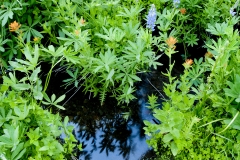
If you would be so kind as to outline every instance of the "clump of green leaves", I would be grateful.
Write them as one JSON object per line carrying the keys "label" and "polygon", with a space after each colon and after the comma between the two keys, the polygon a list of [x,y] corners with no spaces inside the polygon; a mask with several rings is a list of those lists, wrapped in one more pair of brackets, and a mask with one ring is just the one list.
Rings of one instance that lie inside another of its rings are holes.
{"label": "clump of green leaves", "polygon": [[[107,94],[109,94],[117,99],[119,103],[128,103],[136,97],[133,96],[134,90],[134,83],[142,80],[137,75],[138,72],[146,72],[152,65],[155,69],[161,63],[157,62],[160,56],[155,54],[151,48],[151,33],[142,28],[138,19],[138,15],[143,9],[137,4],[130,7],[125,7],[121,8],[120,2],[98,1],[84,4],[80,3],[76,4],[67,2],[58,3],[59,8],[72,8],[72,14],[68,14],[58,9],[60,15],[52,11],[55,18],[53,18],[52,23],[59,19],[63,19],[66,15],[71,21],[63,21],[65,26],[62,25],[57,38],[57,44],[64,47],[64,48],[57,58],[61,59],[61,63],[67,67],[67,72],[71,77],[64,80],[67,86],[73,84],[77,87],[85,86],[84,92],[92,92],[94,96],[99,95],[101,103],[103,103]],[[43,54],[42,57],[44,60],[52,58],[47,54]],[[86,5],[86,9],[79,11],[78,8],[84,8]],[[50,53],[48,49],[43,49],[46,53]]]}
{"label": "clump of green leaves", "polygon": [[[149,143],[159,155],[163,155],[170,157],[174,156],[177,159],[238,159],[240,155],[238,148],[240,144],[239,108],[239,85],[238,81],[239,77],[239,31],[233,30],[233,26],[229,21],[221,24],[215,24],[219,27],[226,28],[225,25],[227,22],[228,34],[219,34],[218,40],[212,40],[206,43],[209,52],[204,61],[203,59],[195,60],[195,64],[191,67],[188,66],[179,80],[172,80],[176,79],[170,75],[172,66],[166,75],[169,77],[170,84],[165,84],[164,92],[170,98],[164,102],[162,109],[154,108],[154,117],[160,121],[160,124],[155,124],[145,121],[145,133],[150,136]],[[217,34],[213,26],[206,29],[212,34]],[[149,103],[154,106],[154,102]]]}
{"label": "clump of green leaves", "polygon": [[[223,23],[225,20],[236,21],[239,13],[239,0],[233,1],[211,0],[207,2],[196,0],[195,1],[189,0],[181,0],[177,6],[173,5],[174,0],[166,0],[164,8],[157,6],[157,3],[153,3],[156,5],[158,16],[156,23],[156,28],[158,32],[158,36],[154,37],[154,43],[161,51],[165,49],[163,45],[169,34],[177,38],[179,43],[183,44],[185,53],[184,58],[185,60],[190,55],[187,50],[187,47],[193,47],[198,45],[199,40],[205,41],[209,39],[209,35],[206,31],[206,28],[209,28],[209,26],[217,25],[217,34],[224,34],[224,32],[227,32],[227,28],[221,28],[224,30],[218,30],[222,27],[219,26],[220,23],[226,27],[229,25]],[[235,10],[236,14],[232,16],[230,10]]]}
{"label": "clump of green leaves", "polygon": [[[0,112],[0,142],[1,158],[16,160],[21,159],[65,159],[72,154],[74,148],[77,147],[77,141],[72,133],[73,127],[68,125],[68,117],[65,117],[64,122],[61,122],[62,118],[57,114],[53,114],[48,110],[42,109],[53,105],[61,109],[65,109],[61,106],[57,104],[64,99],[64,95],[56,99],[56,95],[52,95],[51,100],[48,97],[43,91],[42,82],[38,75],[41,71],[38,65],[38,59],[40,50],[36,44],[35,47],[27,46],[23,49],[23,53],[26,59],[17,59],[8,63],[13,67],[13,72],[10,72],[8,76],[7,75],[3,76],[3,84],[0,85],[0,105],[1,103]],[[19,81],[15,73],[20,71],[25,74]],[[58,140],[63,132],[66,136],[62,142]],[[42,101],[44,96],[47,102]]]}

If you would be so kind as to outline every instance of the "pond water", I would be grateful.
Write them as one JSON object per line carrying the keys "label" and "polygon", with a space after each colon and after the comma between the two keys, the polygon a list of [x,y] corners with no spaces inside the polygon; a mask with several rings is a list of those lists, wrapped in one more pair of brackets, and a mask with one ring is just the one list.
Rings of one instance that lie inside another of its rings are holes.
{"label": "pond water", "polygon": [[[111,98],[107,98],[103,105],[101,106],[98,99],[92,97],[88,94],[84,95],[80,90],[74,95],[75,91],[71,91],[67,93],[67,97],[71,98],[64,106],[67,110],[59,112],[61,115],[70,117],[69,125],[74,125],[74,134],[78,140],[83,146],[83,150],[77,153],[78,159],[83,160],[149,160],[155,157],[151,150],[146,143],[146,137],[143,128],[144,127],[143,120],[147,120],[153,123],[157,122],[154,118],[151,112],[147,107],[147,96],[153,93],[158,94],[157,89],[153,86],[156,81],[159,85],[162,81],[158,80],[159,76],[146,74],[141,77],[143,81],[138,84],[136,94],[137,99],[129,104],[129,106],[117,106],[117,101]],[[58,83],[59,79],[62,79],[63,74],[53,74],[53,76],[50,83],[48,92],[49,94],[56,93],[60,95],[65,93],[60,93],[59,86],[62,82]],[[154,72],[150,73],[154,75]],[[123,117],[129,117],[127,119]]]}

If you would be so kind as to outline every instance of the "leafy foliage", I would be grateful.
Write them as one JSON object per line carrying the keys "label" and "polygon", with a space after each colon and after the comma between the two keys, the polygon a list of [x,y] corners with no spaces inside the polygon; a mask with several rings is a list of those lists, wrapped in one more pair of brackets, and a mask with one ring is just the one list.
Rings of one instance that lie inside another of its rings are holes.
{"label": "leafy foliage", "polygon": [[[220,34],[218,40],[207,43],[209,53],[204,62],[202,58],[194,61],[196,63],[191,67],[186,67],[184,73],[179,80],[172,81],[173,77],[170,75],[172,68],[170,65],[169,74],[164,74],[169,77],[170,84],[165,84],[164,92],[170,98],[163,103],[162,109],[158,109],[155,104],[153,98],[149,99],[152,108],[154,112],[154,116],[161,124],[152,124],[147,121],[144,122],[146,126],[144,129],[146,134],[150,136],[148,143],[160,155],[162,154],[169,158],[173,156],[177,159],[238,159],[240,155],[237,148],[240,144],[239,137],[239,79],[239,63],[237,59],[239,52],[239,35],[238,30],[234,31],[232,25],[227,26],[229,34]],[[208,30],[213,34],[216,33],[210,25]],[[225,22],[217,26],[225,26]],[[210,57],[210,52],[213,55]],[[171,59],[171,54],[169,54]]]}
{"label": "leafy foliage", "polygon": [[[20,0],[14,1],[7,0],[1,2],[0,19],[0,64],[3,81],[1,85],[0,130],[0,142],[1,158],[12,159],[63,159],[72,152],[76,141],[71,133],[72,128],[66,125],[69,118],[65,117],[63,125],[58,114],[54,115],[48,109],[52,107],[64,109],[59,103],[64,99],[65,95],[58,97],[54,94],[49,97],[45,92],[48,86],[53,68],[57,66],[64,66],[69,76],[64,81],[66,86],[84,87],[84,92],[92,92],[94,96],[98,96],[103,104],[107,95],[115,97],[119,103],[128,103],[134,99],[135,83],[141,81],[139,73],[148,72],[150,68],[156,68],[161,65],[160,60],[161,55],[156,50],[166,54],[170,59],[169,70],[164,75],[169,77],[169,84],[165,84],[165,93],[169,99],[165,101],[162,109],[158,108],[154,97],[149,98],[151,107],[161,124],[152,124],[146,121],[145,131],[150,137],[148,142],[156,152],[165,151],[161,158],[194,159],[224,159],[239,158],[239,106],[240,98],[239,88],[240,74],[239,31],[232,28],[239,23],[239,1],[210,0],[206,2],[198,0],[182,0],[178,2],[170,0],[117,0],[113,1],[105,0],[58,0],[26,1]],[[178,80],[171,73],[175,63],[171,64],[172,54],[178,54],[175,46],[177,42],[182,43],[184,48],[185,71]],[[205,47],[208,51],[208,56],[193,61],[188,59],[187,47],[195,47],[200,41],[206,41]],[[144,21],[150,5],[156,7],[157,12],[154,16],[154,32],[147,30]],[[39,77],[41,72],[40,61],[48,62],[52,64],[44,85]],[[57,140],[63,130],[67,136],[64,144]],[[19,72],[24,76],[20,78],[16,76]]]}
{"label": "leafy foliage", "polygon": [[[2,158],[15,160],[22,159],[65,159],[69,154],[70,156],[77,142],[72,133],[72,127],[67,126],[68,120],[66,116],[62,124],[60,114],[53,114],[49,111],[42,108],[42,104],[45,104],[46,106],[53,105],[61,109],[65,109],[57,103],[64,99],[64,95],[56,99],[56,95],[51,95],[51,101],[43,91],[42,82],[38,75],[41,71],[38,65],[39,49],[37,45],[34,48],[26,46],[23,53],[26,59],[25,60],[19,59],[9,62],[14,72],[10,72],[8,76],[3,76],[3,84],[0,85],[0,101],[1,105],[0,112],[0,144],[1,156]],[[22,72],[26,75],[18,81],[14,73],[18,71]],[[65,133],[68,136],[61,142],[58,140],[61,134]],[[48,102],[40,102],[44,97]]]}

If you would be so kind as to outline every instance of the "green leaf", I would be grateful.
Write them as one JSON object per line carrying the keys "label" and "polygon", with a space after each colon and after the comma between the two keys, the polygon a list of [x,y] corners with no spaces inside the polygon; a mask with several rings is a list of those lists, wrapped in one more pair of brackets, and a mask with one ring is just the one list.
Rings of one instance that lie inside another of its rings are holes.
{"label": "green leaf", "polygon": [[40,148],[39,151],[46,151],[50,149],[49,146],[44,146]]}
{"label": "green leaf", "polygon": [[33,67],[37,66],[39,55],[39,48],[37,44],[36,43],[34,50],[34,56],[32,60],[33,61],[29,61],[35,66]]}
{"label": "green leaf", "polygon": [[175,138],[179,138],[180,136],[180,131],[178,129],[174,128],[171,132],[171,133]]}
{"label": "green leaf", "polygon": [[[23,149],[24,143],[23,142],[19,144],[18,145],[14,151],[11,156],[11,160],[16,160],[22,157],[22,155],[25,153],[26,149]],[[20,154],[21,154],[23,154],[20,156],[16,156]],[[21,153],[22,152],[24,153]]]}
{"label": "green leaf", "polygon": [[38,78],[38,73],[40,73],[40,67],[37,67],[32,73],[29,79],[31,81],[36,82]]}
{"label": "green leaf", "polygon": [[28,25],[31,26],[32,24],[32,19],[30,15],[27,16]]}
{"label": "green leaf", "polygon": [[68,70],[65,71],[72,77],[75,78],[75,77],[72,71]]}
{"label": "green leaf", "polygon": [[0,136],[0,142],[6,144],[7,145],[11,145],[12,147],[13,143],[12,140],[4,135],[2,136]]}
{"label": "green leaf", "polygon": [[54,102],[56,98],[56,95],[54,94],[52,94],[51,98],[51,102]]}
{"label": "green leaf", "polygon": [[229,81],[227,81],[227,83],[230,88],[231,89],[227,88],[224,88],[225,94],[226,95],[233,98],[237,98],[235,100],[238,104],[240,101],[240,89],[239,91],[240,83],[240,75],[236,75],[234,82],[235,83],[233,83]]}
{"label": "green leaf", "polygon": [[13,14],[12,10],[8,9],[0,18],[1,20],[2,18],[2,28],[7,22],[8,18],[12,19],[13,18]]}
{"label": "green leaf", "polygon": [[25,72],[26,67],[17,62],[11,61],[9,61],[9,63],[13,68],[21,71],[22,69],[22,72]]}
{"label": "green leaf", "polygon": [[93,72],[96,73],[102,68],[104,67],[102,66],[97,66],[94,70]]}
{"label": "green leaf", "polygon": [[43,38],[43,35],[41,33],[34,29],[31,29],[32,35],[35,37]]}
{"label": "green leaf", "polygon": [[64,110],[66,109],[62,106],[54,104],[56,105],[53,105],[60,109]]}
{"label": "green leaf", "polygon": [[12,87],[18,90],[27,90],[31,88],[31,85],[30,84],[18,83],[20,84],[16,84],[12,85]]}
{"label": "green leaf", "polygon": [[[17,127],[14,131],[12,139],[14,143],[14,145],[17,145],[19,141],[18,137],[19,139],[19,126],[17,126]],[[15,150],[15,148],[12,148],[12,150]]]}
{"label": "green leaf", "polygon": [[44,92],[43,95],[44,99],[48,101],[47,102],[51,103],[51,101],[47,94]]}
{"label": "green leaf", "polygon": [[4,84],[0,86],[2,87],[1,88],[0,91],[3,92],[7,91],[9,87],[8,85]]}
{"label": "green leaf", "polygon": [[173,138],[172,134],[168,133],[169,134],[164,135],[163,139],[162,139],[164,143],[166,143],[170,142]]}
{"label": "green leaf", "polygon": [[24,148],[15,158],[14,160],[18,160],[19,159],[23,156],[26,151],[26,148]]}
{"label": "green leaf", "polygon": [[51,105],[52,103],[47,102],[43,101],[41,102],[46,105]]}
{"label": "green leaf", "polygon": [[178,152],[178,150],[177,146],[173,140],[170,144],[171,151],[174,156],[176,156]]}
{"label": "green leaf", "polygon": [[228,125],[231,125],[229,126],[235,129],[240,130],[240,117],[238,114],[236,118],[233,122],[233,119],[228,119],[224,120],[224,123]]}
{"label": "green leaf", "polygon": [[112,82],[112,77],[114,74],[114,69],[112,69],[108,75],[107,79],[105,80],[111,80]]}
{"label": "green leaf", "polygon": [[42,84],[42,82],[39,78],[39,80],[37,80],[36,84],[33,89],[33,94],[34,98],[38,100],[42,100],[43,98],[42,88],[43,88],[41,84]]}
{"label": "green leaf", "polygon": [[67,125],[69,121],[69,117],[67,115],[64,119],[64,127],[67,127]]}
{"label": "green leaf", "polygon": [[65,94],[61,96],[55,101],[54,100],[54,104],[56,104],[64,100],[66,96],[65,95]]}
{"label": "green leaf", "polygon": [[33,60],[29,46],[26,46],[24,49],[24,54],[26,58],[29,62],[32,62]]}
{"label": "green leaf", "polygon": [[137,81],[141,81],[141,80],[138,76],[134,75],[130,75],[132,74],[128,75],[133,79]]}

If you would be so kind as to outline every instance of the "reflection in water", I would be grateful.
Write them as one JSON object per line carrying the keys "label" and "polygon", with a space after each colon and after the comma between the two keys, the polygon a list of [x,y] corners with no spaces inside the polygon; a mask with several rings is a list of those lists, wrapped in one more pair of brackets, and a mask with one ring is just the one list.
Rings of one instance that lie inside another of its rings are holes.
{"label": "reflection in water", "polygon": [[[141,160],[146,153],[150,153],[150,149],[146,143],[146,138],[143,129],[143,120],[148,120],[154,123],[151,111],[146,108],[147,96],[153,91],[150,91],[152,87],[145,80],[138,85],[138,89],[136,93],[137,100],[126,107],[116,106],[117,102],[113,99],[107,97],[105,103],[101,106],[98,99],[92,98],[89,99],[89,95],[83,95],[80,91],[72,97],[72,99],[64,106],[67,110],[61,111],[61,115],[70,117],[69,125],[73,125],[75,128],[73,132],[77,139],[83,146],[83,150],[76,152],[80,160]],[[65,94],[59,91],[59,85],[54,79],[62,79],[56,76],[51,80],[50,88],[48,92],[50,95],[54,93]],[[130,118],[127,120],[123,118],[123,113],[129,112]],[[66,94],[70,97],[74,92]],[[150,158],[143,158],[149,160]]]}
{"label": "reflection in water", "polygon": [[[140,159],[141,154],[147,151],[148,147],[145,142],[145,138],[139,137],[139,127],[131,125],[127,126],[129,124],[123,124],[120,126],[116,126],[110,129],[102,128],[97,129],[94,136],[89,136],[89,135],[86,130],[81,132],[81,128],[78,124],[74,124],[75,128],[74,132],[81,143],[83,143],[84,148],[83,149],[80,153],[79,159],[92,160],[102,159],[106,160],[109,159],[119,160],[126,159],[135,160]],[[130,128],[125,128],[125,127],[129,127]],[[71,125],[74,123],[70,124]]]}
{"label": "reflection in water", "polygon": [[[100,159],[107,160],[126,160],[135,160],[140,159],[142,154],[148,151],[149,149],[145,141],[145,137],[142,128],[142,121],[139,119],[130,118],[129,120],[125,120],[122,114],[118,112],[114,105],[111,110],[107,109],[104,111],[98,110],[94,110],[90,107],[91,108],[86,109],[85,113],[79,115],[74,117],[69,124],[75,126],[74,133],[79,142],[83,144],[83,151],[79,152],[79,159],[84,160],[96,160]],[[104,116],[98,116],[102,114]]]}

